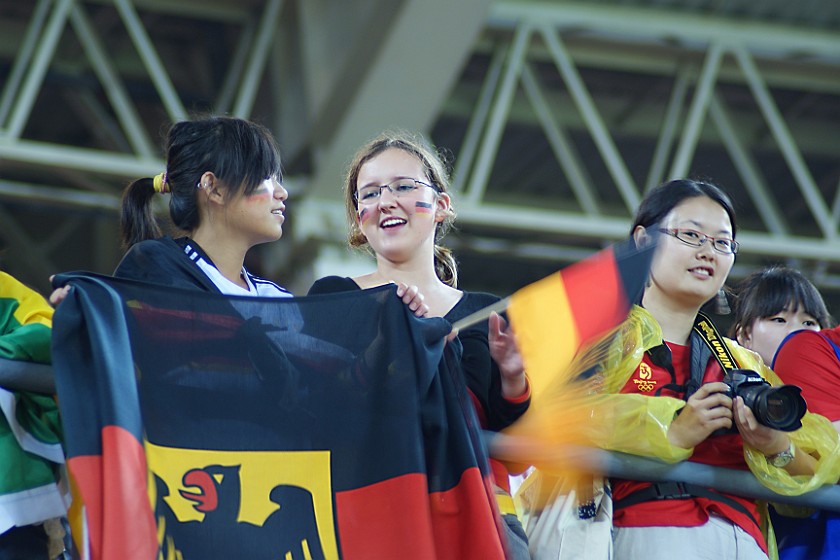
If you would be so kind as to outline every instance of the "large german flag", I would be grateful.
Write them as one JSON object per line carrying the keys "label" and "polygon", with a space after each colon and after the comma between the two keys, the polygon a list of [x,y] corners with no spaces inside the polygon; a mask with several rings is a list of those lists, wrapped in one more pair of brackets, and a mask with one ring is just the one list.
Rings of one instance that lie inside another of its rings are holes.
{"label": "large german flag", "polygon": [[494,503],[487,484],[488,468],[458,365],[457,345],[442,342],[450,327],[443,319],[417,320],[394,295],[394,287],[290,300],[227,297],[88,275],[66,275],[57,280],[75,287],[55,313],[53,355],[70,468],[84,505],[91,559],[331,558],[488,559],[503,557]]}

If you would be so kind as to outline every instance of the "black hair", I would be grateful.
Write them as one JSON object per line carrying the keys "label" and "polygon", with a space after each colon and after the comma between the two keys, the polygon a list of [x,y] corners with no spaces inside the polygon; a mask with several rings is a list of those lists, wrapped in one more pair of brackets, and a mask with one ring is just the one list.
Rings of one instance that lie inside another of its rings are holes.
{"label": "black hair", "polygon": [[[213,116],[191,121],[176,122],[169,130],[166,142],[166,187],[171,194],[169,203],[170,217],[177,228],[190,232],[199,226],[199,216],[196,195],[200,178],[206,172],[213,172],[224,188],[224,197],[230,199],[241,194],[251,194],[265,178],[274,177],[281,181],[281,167],[279,151],[272,135],[264,126],[234,117]],[[122,241],[125,248],[145,239],[158,237],[162,234],[149,204],[155,192],[153,178],[142,178],[131,183],[123,193],[121,220]]]}
{"label": "black hair", "polygon": [[643,199],[637,211],[630,233],[631,237],[638,226],[647,228],[663,222],[665,217],[677,206],[687,199],[699,197],[707,197],[719,204],[727,212],[732,228],[732,237],[735,237],[737,227],[735,211],[729,196],[717,186],[710,182],[688,179],[678,179],[663,183],[651,190]]}
{"label": "black hair", "polygon": [[786,309],[795,310],[800,307],[815,319],[822,329],[832,326],[833,321],[819,292],[810,280],[798,270],[781,266],[771,266],[753,272],[738,285],[736,293],[734,321],[730,329],[730,335],[734,338],[740,333],[749,335],[755,320],[773,316]]}

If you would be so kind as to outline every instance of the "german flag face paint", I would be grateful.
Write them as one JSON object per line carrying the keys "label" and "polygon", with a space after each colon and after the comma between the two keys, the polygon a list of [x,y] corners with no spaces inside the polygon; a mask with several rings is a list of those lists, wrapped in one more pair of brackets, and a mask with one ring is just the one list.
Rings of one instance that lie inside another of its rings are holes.
{"label": "german flag face paint", "polygon": [[236,230],[244,236],[253,244],[265,243],[279,239],[282,234],[282,226],[285,220],[284,214],[285,204],[288,194],[282,185],[274,178],[266,178],[251,193],[236,197],[226,202],[227,208],[227,219],[228,225]]}
{"label": "german flag face paint", "polygon": [[433,216],[434,214],[433,204],[428,202],[420,201],[415,201],[415,213],[421,215],[428,215]]}
{"label": "german flag face paint", "polygon": [[365,207],[360,210],[358,214],[359,218],[359,221],[362,226],[366,225],[370,220],[372,216],[372,213],[368,207]]}
{"label": "german flag face paint", "polygon": [[273,183],[269,180],[265,180],[247,196],[247,201],[252,204],[265,202],[273,198],[275,189]]}

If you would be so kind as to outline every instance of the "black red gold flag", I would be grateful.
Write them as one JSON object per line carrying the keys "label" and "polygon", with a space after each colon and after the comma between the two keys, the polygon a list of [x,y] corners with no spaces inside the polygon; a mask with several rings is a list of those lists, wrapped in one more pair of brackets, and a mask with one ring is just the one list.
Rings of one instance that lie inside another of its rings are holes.
{"label": "black red gold flag", "polygon": [[648,276],[656,242],[639,249],[630,239],[602,250],[547,277],[518,290],[511,296],[507,311],[516,334],[531,384],[533,399],[537,400],[544,390],[565,376],[570,376],[567,380],[579,373],[570,370],[569,366],[582,349],[597,341],[616,327],[626,318],[631,306],[639,299]]}
{"label": "black red gold flag", "polygon": [[587,449],[598,446],[605,433],[609,434],[614,417],[611,400],[602,398],[602,380],[597,371],[611,350],[612,335],[627,317],[631,306],[639,301],[647,279],[657,242],[656,237],[647,246],[638,249],[630,239],[612,246],[517,291],[511,296],[507,309],[530,382],[532,394],[531,406],[522,417],[505,431],[512,438],[496,438],[492,451],[501,458],[536,465],[542,471],[555,473],[571,489],[590,476],[589,471],[597,464]]}
{"label": "black red gold flag", "polygon": [[286,300],[229,297],[83,274],[67,274],[57,279],[74,287],[55,313],[53,352],[57,387],[66,436],[67,463],[84,507],[86,547],[92,559],[322,558],[481,559],[504,557],[485,455],[459,367],[458,345],[443,343],[450,326],[441,319],[416,319],[394,294],[394,287]]}

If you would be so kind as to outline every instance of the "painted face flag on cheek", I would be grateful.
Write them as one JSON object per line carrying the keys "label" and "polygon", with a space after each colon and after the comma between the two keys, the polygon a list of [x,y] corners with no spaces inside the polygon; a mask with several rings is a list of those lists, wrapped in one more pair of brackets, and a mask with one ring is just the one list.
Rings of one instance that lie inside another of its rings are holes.
{"label": "painted face flag on cheek", "polygon": [[176,558],[321,559],[325,558],[502,559],[503,555],[487,461],[459,366],[458,345],[443,342],[451,326],[442,319],[417,319],[394,294],[395,287],[295,299],[238,298],[76,273],[57,278],[74,288],[55,313],[53,355],[70,472],[76,483],[75,498],[82,502],[82,528],[73,534],[92,559],[125,558]]}

